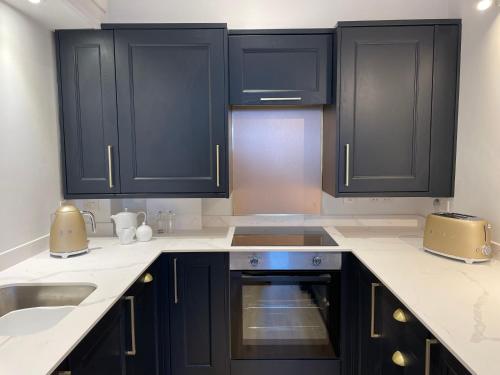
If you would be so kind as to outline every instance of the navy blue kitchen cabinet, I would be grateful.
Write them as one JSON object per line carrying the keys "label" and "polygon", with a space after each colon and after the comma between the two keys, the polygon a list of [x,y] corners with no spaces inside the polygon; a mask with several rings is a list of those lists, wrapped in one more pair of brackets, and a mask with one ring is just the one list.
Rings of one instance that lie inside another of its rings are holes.
{"label": "navy blue kitchen cabinet", "polygon": [[227,159],[226,37],[226,30],[222,28],[188,29],[115,29],[115,42],[117,89],[118,126],[120,137],[120,166],[121,192],[128,194],[162,194],[188,196],[210,194],[224,196],[228,190]]}
{"label": "navy blue kitchen cabinet", "polygon": [[157,261],[137,280],[123,296],[69,355],[53,374],[57,375],[70,373],[74,375],[146,375],[169,374],[163,371],[162,357],[160,356],[165,340],[160,322],[160,313],[159,298],[161,294],[161,288],[166,287],[161,283],[160,270],[160,265]]}
{"label": "navy blue kitchen cabinet", "polygon": [[120,192],[118,149],[118,138],[116,104],[115,71],[113,32],[97,30],[66,30],[56,32],[58,52],[62,161],[64,191],[65,195],[92,194],[112,194]]}
{"label": "navy blue kitchen cabinet", "polygon": [[332,70],[333,30],[311,30],[238,30],[230,31],[229,40],[230,94],[230,104],[235,105],[319,105],[332,103]]}
{"label": "navy blue kitchen cabinet", "polygon": [[227,105],[228,99],[227,58],[227,30],[223,24],[205,25],[192,24],[180,25],[162,25],[105,25],[105,30],[66,30],[57,32],[62,145],[62,159],[64,175],[64,197],[71,198],[162,197],[228,197]]}
{"label": "navy blue kitchen cabinet", "polygon": [[381,328],[380,319],[381,308],[380,295],[382,285],[366,268],[356,261],[355,274],[355,279],[353,283],[353,290],[356,291],[349,296],[355,300],[355,308],[352,315],[355,318],[350,322],[352,331],[355,338],[355,343],[352,347],[352,351],[351,356],[355,359],[351,361],[353,369],[351,373],[359,375],[386,375],[382,371],[382,339],[380,333]]}
{"label": "navy blue kitchen cabinet", "polygon": [[121,300],[112,308],[92,330],[77,346],[70,354],[53,374],[58,375],[68,374],[75,375],[126,375],[125,360],[125,335],[123,306]]}
{"label": "navy blue kitchen cabinet", "polygon": [[160,311],[159,300],[161,287],[160,282],[160,271],[159,264],[156,262],[139,278],[123,297],[123,301],[125,321],[125,333],[126,375],[156,375],[161,374],[161,366],[160,353],[162,342],[162,337],[160,325]]}
{"label": "navy blue kitchen cabinet", "polygon": [[324,133],[324,150],[323,189],[334,196],[429,196],[444,197],[453,196],[459,60],[460,38],[460,20],[431,21],[420,21],[340,22],[338,30],[337,106],[325,116]]}
{"label": "navy blue kitchen cabinet", "polygon": [[227,253],[190,253],[171,255],[166,263],[168,267],[167,271],[170,275],[169,289],[170,323],[170,361],[171,375],[229,375],[229,327],[228,288],[229,274]]}
{"label": "navy blue kitchen cabinet", "polygon": [[470,375],[467,369],[437,340],[433,336],[411,312],[363,265],[358,261],[354,260],[355,280],[350,298],[357,301],[350,327],[356,342],[352,349],[354,361],[350,361],[350,367],[347,374],[372,375]]}

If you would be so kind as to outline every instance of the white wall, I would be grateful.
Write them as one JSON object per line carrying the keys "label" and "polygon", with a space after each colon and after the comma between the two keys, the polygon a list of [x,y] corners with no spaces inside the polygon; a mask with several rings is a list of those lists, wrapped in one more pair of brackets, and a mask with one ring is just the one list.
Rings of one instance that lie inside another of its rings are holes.
{"label": "white wall", "polygon": [[49,233],[50,215],[57,207],[60,199],[59,153],[57,94],[54,47],[52,33],[4,3],[0,0],[0,127],[1,131],[0,144],[0,194],[2,201],[0,220],[0,253],[6,250]]}
{"label": "white wall", "polygon": [[461,73],[456,174],[456,193],[452,205],[454,210],[481,216],[491,221],[494,227],[493,240],[500,242],[500,7],[493,7],[484,12],[480,12],[475,9],[476,2],[471,0],[450,0],[450,16],[463,19]]}
{"label": "white wall", "polygon": [[107,19],[110,22],[217,22],[228,23],[228,28],[280,28],[333,27],[338,20],[389,19],[422,18],[443,18],[448,16],[448,0],[288,0],[183,0],[109,0]]}

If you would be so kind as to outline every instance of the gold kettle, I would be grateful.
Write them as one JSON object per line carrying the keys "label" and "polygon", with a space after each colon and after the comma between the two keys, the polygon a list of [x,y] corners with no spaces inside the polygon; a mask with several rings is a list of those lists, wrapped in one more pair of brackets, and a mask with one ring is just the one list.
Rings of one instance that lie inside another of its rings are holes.
{"label": "gold kettle", "polygon": [[80,254],[88,252],[88,244],[87,233],[83,215],[88,215],[90,218],[93,232],[95,233],[96,227],[94,215],[90,212],[86,211],[81,211],[73,205],[63,205],[56,210],[50,232],[50,255],[65,258],[69,256]]}

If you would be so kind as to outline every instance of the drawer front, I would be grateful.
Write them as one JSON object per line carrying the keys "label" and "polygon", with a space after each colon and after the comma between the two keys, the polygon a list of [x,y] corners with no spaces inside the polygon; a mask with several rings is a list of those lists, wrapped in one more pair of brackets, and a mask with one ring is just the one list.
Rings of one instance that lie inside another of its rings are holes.
{"label": "drawer front", "polygon": [[419,337],[423,339],[430,337],[429,332],[409,310],[388,290],[384,288],[383,301],[383,307],[382,318],[384,326],[384,331],[388,330],[392,333],[402,337],[409,334]]}
{"label": "drawer front", "polygon": [[311,35],[229,35],[230,86],[230,104],[241,105],[296,105],[327,104],[331,102],[332,72],[332,34],[315,34]]}

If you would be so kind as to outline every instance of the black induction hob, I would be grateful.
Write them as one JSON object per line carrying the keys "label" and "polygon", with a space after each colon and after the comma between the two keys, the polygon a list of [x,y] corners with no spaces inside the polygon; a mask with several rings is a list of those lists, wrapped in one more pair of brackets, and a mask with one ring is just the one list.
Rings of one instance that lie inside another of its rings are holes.
{"label": "black induction hob", "polygon": [[273,227],[255,226],[253,227],[236,227],[232,241],[232,246],[309,246],[313,247],[332,246],[338,246],[334,239],[321,227]]}

